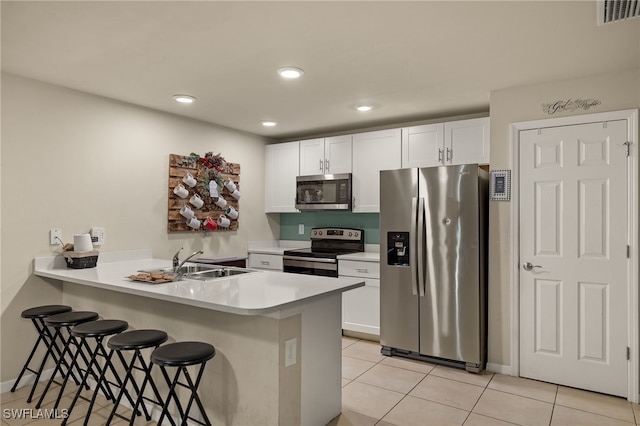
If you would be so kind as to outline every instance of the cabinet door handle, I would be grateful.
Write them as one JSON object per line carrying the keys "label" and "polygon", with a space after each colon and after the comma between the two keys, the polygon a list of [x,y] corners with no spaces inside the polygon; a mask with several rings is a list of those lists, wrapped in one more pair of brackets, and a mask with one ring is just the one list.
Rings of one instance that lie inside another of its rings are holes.
{"label": "cabinet door handle", "polygon": [[360,273],[369,273],[368,269],[366,268],[356,268],[356,271]]}
{"label": "cabinet door handle", "polygon": [[329,173],[329,160],[327,159],[325,159],[325,169],[326,173]]}
{"label": "cabinet door handle", "polygon": [[447,162],[451,162],[452,160],[452,149],[448,148],[446,149],[447,153],[446,158]]}
{"label": "cabinet door handle", "polygon": [[261,265],[270,265],[270,261],[262,260],[260,261]]}
{"label": "cabinet door handle", "polygon": [[444,164],[443,155],[444,153],[442,149],[438,149],[438,162]]}
{"label": "cabinet door handle", "polygon": [[319,169],[322,173],[323,169],[323,160],[321,159],[319,159]]}

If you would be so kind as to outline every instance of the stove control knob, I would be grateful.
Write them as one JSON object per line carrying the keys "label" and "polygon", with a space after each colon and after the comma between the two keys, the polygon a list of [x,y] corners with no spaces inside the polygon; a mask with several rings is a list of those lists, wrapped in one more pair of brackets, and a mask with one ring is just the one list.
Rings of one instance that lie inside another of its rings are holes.
{"label": "stove control knob", "polygon": [[322,231],[319,231],[319,235],[322,236]]}
{"label": "stove control knob", "polygon": [[350,237],[353,235],[352,232],[349,232],[348,235]]}
{"label": "stove control knob", "polygon": [[317,231],[314,230],[313,233],[314,236],[317,235]]}
{"label": "stove control knob", "polygon": [[359,236],[358,232],[355,232],[354,235],[357,239]]}

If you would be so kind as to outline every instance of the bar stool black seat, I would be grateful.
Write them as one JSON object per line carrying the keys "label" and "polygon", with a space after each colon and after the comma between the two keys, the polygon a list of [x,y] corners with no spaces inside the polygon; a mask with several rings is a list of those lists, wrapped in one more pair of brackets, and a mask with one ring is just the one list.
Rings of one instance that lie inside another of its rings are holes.
{"label": "bar stool black seat", "polygon": [[[168,337],[166,332],[160,330],[146,329],[123,332],[110,338],[107,345],[111,350],[109,354],[110,359],[116,351],[119,358],[126,371],[122,386],[106,424],[110,424],[114,415],[132,422],[138,412],[138,407],[141,405],[147,421],[151,420],[151,415],[144,402],[146,400],[162,406],[163,402],[158,390],[152,378],[148,375],[151,364],[147,365],[141,352],[143,349],[152,348],[156,348],[167,341]],[[137,396],[136,401],[131,417],[127,418],[117,413],[118,406],[124,394],[129,380]],[[134,369],[144,373],[144,379],[141,387],[138,386],[132,373]],[[148,382],[151,387],[155,399],[151,399],[144,396],[145,387]],[[134,351],[130,363],[127,363],[122,353],[124,351]]]}
{"label": "bar stool black seat", "polygon": [[[72,402],[68,409],[68,414],[63,420],[61,424],[64,426],[67,422],[79,398],[86,399],[81,394],[83,387],[86,383],[89,376],[98,376],[97,383],[85,415],[83,425],[87,425],[97,396],[101,387],[105,393],[106,399],[115,400],[113,393],[110,388],[110,383],[106,377],[107,370],[111,372],[117,386],[122,389],[122,382],[108,355],[102,341],[107,337],[120,333],[128,329],[128,324],[126,321],[114,319],[106,319],[87,322],[75,326],[71,331],[72,336],[80,339],[80,346],[86,348],[91,354],[81,385],[78,389]],[[95,339],[95,344],[92,350],[87,342],[87,339]],[[105,359],[104,366],[101,366],[97,359],[99,355]],[[74,356],[73,363],[77,363],[78,354],[82,352],[79,349]],[[125,391],[131,405],[136,404]]]}
{"label": "bar stool black seat", "polygon": [[[45,320],[45,326],[54,328],[53,340],[62,342],[63,346],[63,350],[51,376],[35,407],[39,409],[51,385],[54,383],[61,385],[53,410],[57,410],[61,398],[64,392],[69,376],[73,376],[73,370],[74,366],[72,361],[66,362],[66,356],[72,357],[71,346],[78,346],[78,342],[71,334],[71,328],[79,324],[97,319],[99,317],[98,313],[91,311],[72,311],[49,316]],[[63,377],[62,383],[56,382],[55,379],[58,373],[61,373]],[[68,374],[63,374],[62,367],[68,367]],[[87,362],[86,355],[82,352],[83,361]],[[75,366],[80,377],[82,377],[79,367]],[[66,333],[62,332],[66,329]]]}
{"label": "bar stool black seat", "polygon": [[[30,403],[47,360],[50,355],[56,364],[58,362],[61,351],[54,340],[51,331],[45,326],[45,318],[53,315],[72,311],[72,307],[64,305],[45,305],[31,308],[24,310],[21,314],[21,318],[30,319],[37,331],[38,335],[37,339],[23,367],[10,391],[14,393],[25,372],[28,371],[35,374],[35,379],[26,402]],[[47,350],[40,363],[39,367],[35,370],[29,366],[37,350],[42,342]]]}
{"label": "bar stool black seat", "polygon": [[[162,424],[162,420],[166,415],[170,420],[174,424],[168,409],[172,398],[178,410],[181,424],[187,424],[188,419],[202,425],[211,425],[197,391],[205,368],[206,362],[215,356],[215,347],[205,342],[176,342],[156,348],[151,355],[151,362],[159,366],[169,387],[168,395],[165,401],[158,424]],[[188,388],[191,393],[185,410],[183,410],[175,390],[177,385]],[[203,418],[203,422],[189,416],[190,409],[195,400]],[[187,366],[200,365],[195,382],[188,373]],[[169,377],[166,367],[177,367],[178,369],[173,379]],[[180,382],[180,372],[184,375],[186,383]]]}

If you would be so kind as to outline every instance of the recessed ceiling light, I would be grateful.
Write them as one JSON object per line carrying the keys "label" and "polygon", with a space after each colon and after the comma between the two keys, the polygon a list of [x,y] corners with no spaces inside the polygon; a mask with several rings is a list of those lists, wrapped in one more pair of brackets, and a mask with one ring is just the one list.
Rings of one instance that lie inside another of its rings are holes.
{"label": "recessed ceiling light", "polygon": [[367,112],[372,110],[373,108],[372,106],[368,105],[360,105],[356,107],[356,110],[362,112]]}
{"label": "recessed ceiling light", "polygon": [[301,69],[296,67],[285,67],[278,69],[277,72],[280,76],[286,79],[296,79],[301,77],[304,73],[305,72]]}
{"label": "recessed ceiling light", "polygon": [[279,123],[272,121],[262,121],[261,124],[266,127],[273,127],[277,125]]}
{"label": "recessed ceiling light", "polygon": [[186,104],[190,104],[194,102],[195,102],[196,98],[190,95],[178,94],[179,95],[174,95],[173,98],[174,100],[180,103]]}

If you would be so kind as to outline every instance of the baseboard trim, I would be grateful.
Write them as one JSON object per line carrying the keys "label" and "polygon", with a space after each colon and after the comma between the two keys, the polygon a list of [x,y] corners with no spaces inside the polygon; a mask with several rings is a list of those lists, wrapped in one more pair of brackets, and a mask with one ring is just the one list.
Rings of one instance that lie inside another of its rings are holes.
{"label": "baseboard trim", "polygon": [[511,366],[498,364],[491,363],[487,363],[486,366],[486,370],[490,372],[506,375],[512,375],[512,371]]}

